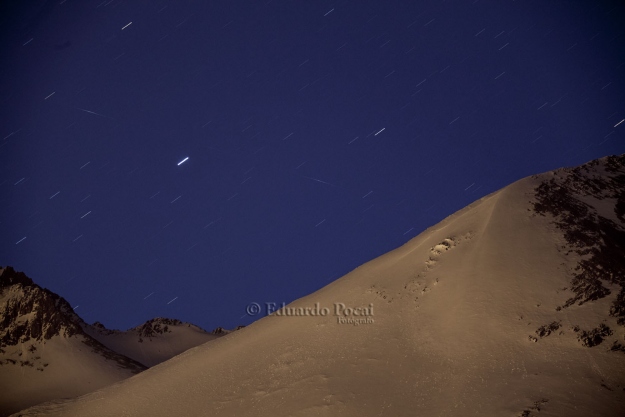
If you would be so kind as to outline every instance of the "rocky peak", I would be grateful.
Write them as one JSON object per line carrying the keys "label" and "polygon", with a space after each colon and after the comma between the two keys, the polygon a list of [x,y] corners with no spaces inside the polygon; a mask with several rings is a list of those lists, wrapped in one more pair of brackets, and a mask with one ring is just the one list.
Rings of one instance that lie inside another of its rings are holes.
{"label": "rocky peak", "polygon": [[169,328],[171,326],[183,325],[182,321],[175,319],[171,319],[159,317],[149,320],[143,324],[132,329],[138,333],[140,337],[145,337],[149,338],[157,335],[172,332]]}
{"label": "rocky peak", "polygon": [[47,340],[56,335],[62,334],[66,336],[83,333],[80,324],[82,320],[74,313],[72,308],[66,300],[54,293],[37,285],[23,273],[16,271],[10,266],[0,270],[0,346],[9,346],[33,340]]}

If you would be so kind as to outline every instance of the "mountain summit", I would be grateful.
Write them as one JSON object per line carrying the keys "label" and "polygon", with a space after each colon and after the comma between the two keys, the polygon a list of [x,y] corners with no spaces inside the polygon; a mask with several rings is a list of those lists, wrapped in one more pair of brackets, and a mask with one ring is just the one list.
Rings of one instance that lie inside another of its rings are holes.
{"label": "mountain summit", "polygon": [[467,416],[625,416],[624,231],[625,156],[610,156],[583,165],[525,178],[485,197],[430,228],[401,247],[367,263],[315,293],[298,300],[239,331],[190,350],[122,382],[63,403],[42,405],[23,411],[19,415],[82,416],[132,415],[137,416],[393,416],[416,415]]}

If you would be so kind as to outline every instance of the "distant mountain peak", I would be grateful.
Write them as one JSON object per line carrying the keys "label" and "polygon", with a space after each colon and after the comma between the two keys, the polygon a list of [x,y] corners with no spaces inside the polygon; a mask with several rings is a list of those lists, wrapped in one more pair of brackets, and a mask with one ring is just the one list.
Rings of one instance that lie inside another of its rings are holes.
{"label": "distant mountain peak", "polygon": [[183,324],[181,320],[158,317],[153,319],[149,320],[143,324],[132,329],[138,333],[140,337],[146,337],[150,338],[160,334],[170,333],[171,331],[169,327]]}

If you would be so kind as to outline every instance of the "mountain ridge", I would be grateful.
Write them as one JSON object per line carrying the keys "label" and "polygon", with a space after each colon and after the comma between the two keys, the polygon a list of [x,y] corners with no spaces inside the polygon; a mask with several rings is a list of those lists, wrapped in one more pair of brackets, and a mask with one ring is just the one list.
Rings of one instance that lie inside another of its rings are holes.
{"label": "mountain ridge", "polygon": [[[624,156],[613,156],[590,162],[587,169],[568,168],[524,178],[473,203],[436,224],[398,248],[364,264],[320,290],[292,302],[287,307],[300,310],[317,305],[328,308],[328,315],[293,315],[273,313],[224,338],[200,345],[118,384],[99,389],[76,400],[41,405],[22,411],[20,415],[71,416],[92,417],[110,415],[303,416],[445,415],[450,416],[625,416],[625,354],[617,347],[625,338],[625,327],[620,324],[621,263],[612,264],[614,255],[625,257],[619,239],[625,227],[616,209],[624,190],[619,178],[625,171]],[[355,310],[372,305],[371,321],[357,324],[341,321],[354,316],[334,313],[337,302]],[[584,175],[601,193],[601,200],[585,193],[581,185],[565,179],[572,175]],[[614,235],[617,243],[605,250]],[[580,244],[576,237],[591,236]],[[591,271],[580,280],[585,267]],[[579,292],[584,296],[570,304]],[[581,204],[586,211],[576,211]]]}

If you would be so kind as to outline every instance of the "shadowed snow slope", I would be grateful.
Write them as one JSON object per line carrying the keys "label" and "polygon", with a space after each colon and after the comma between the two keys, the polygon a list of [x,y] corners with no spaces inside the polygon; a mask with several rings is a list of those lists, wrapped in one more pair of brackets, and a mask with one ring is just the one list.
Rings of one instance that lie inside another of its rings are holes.
{"label": "shadowed snow slope", "polygon": [[[625,225],[617,207],[623,202],[624,157],[608,157],[588,164],[580,171],[565,169],[523,179],[468,206],[395,250],[364,265],[322,289],[287,306],[290,316],[272,314],[241,330],[195,348],[121,382],[70,401],[44,405],[24,411],[20,415],[89,416],[359,416],[625,416],[625,378],[624,327],[616,322],[622,319],[622,268],[610,256],[623,256],[621,236]],[[361,311],[361,325],[341,324],[334,310],[336,302]],[[566,180],[582,175],[598,189],[571,186]],[[316,307],[330,309],[326,316],[297,316],[303,309]],[[566,216],[580,204],[587,217]],[[591,237],[582,243],[574,238],[590,230]]]}

